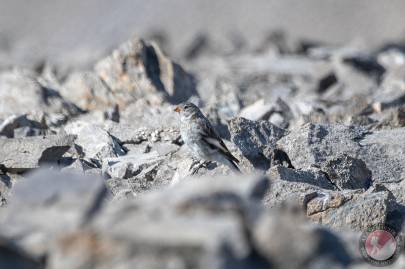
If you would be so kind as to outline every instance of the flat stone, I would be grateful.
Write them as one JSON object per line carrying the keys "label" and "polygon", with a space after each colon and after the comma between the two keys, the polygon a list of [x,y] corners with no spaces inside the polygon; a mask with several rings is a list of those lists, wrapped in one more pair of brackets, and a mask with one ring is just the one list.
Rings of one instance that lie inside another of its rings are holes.
{"label": "flat stone", "polygon": [[65,130],[67,133],[77,135],[77,138],[75,142],[79,149],[79,151],[83,153],[85,158],[89,160],[93,161],[101,165],[104,158],[108,158],[120,156],[125,154],[125,151],[121,147],[116,139],[112,137],[109,133],[97,125],[85,122],[78,121],[71,124],[65,127]]}
{"label": "flat stone", "polygon": [[104,159],[102,167],[103,172],[106,176],[125,179],[138,175],[145,169],[152,165],[158,164],[160,162],[164,159],[157,151],[143,154],[130,154],[122,156],[115,158],[108,158]]}
{"label": "flat stone", "polygon": [[279,166],[272,167],[268,172],[272,179],[277,179],[292,182],[300,182],[310,184],[325,189],[333,189],[335,188],[324,174],[319,170],[311,169],[313,170],[299,170],[293,169],[278,165]]}
{"label": "flat stone", "polygon": [[264,120],[269,117],[274,108],[272,104],[266,104],[264,99],[261,99],[250,105],[244,108],[240,111],[239,117],[246,118],[246,119],[254,121],[259,120]]}
{"label": "flat stone", "polygon": [[353,230],[360,231],[366,230],[377,225],[385,225],[389,220],[387,217],[392,210],[396,207],[394,198],[389,192],[385,191],[379,191],[381,192],[358,194],[349,192],[347,193],[321,193],[318,197],[310,200],[307,205],[308,210],[307,213],[311,219],[320,223],[321,224],[338,229],[342,229],[349,228]]}
{"label": "flat stone", "polygon": [[31,169],[37,168],[46,163],[55,163],[60,160],[63,154],[68,151],[73,144],[76,137],[73,135],[50,135],[48,136],[43,136],[20,138],[11,139],[9,138],[0,138],[0,165],[4,166],[5,170],[14,173],[24,172]]}

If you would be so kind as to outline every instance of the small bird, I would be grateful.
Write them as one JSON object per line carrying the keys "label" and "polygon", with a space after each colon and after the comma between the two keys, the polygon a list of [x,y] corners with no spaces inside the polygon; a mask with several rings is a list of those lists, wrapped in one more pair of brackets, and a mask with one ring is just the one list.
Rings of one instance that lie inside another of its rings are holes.
{"label": "small bird", "polygon": [[203,160],[219,162],[226,165],[236,172],[241,172],[237,165],[240,162],[230,152],[209,121],[203,114],[197,106],[190,102],[186,102],[176,107],[174,111],[180,114],[180,132],[183,140],[195,156]]}

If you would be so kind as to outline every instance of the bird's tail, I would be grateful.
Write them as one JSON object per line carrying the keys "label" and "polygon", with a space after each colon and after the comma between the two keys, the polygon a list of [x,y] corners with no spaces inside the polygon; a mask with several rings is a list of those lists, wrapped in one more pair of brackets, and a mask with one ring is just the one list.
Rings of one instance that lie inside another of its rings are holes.
{"label": "bird's tail", "polygon": [[228,166],[232,169],[231,170],[237,173],[241,173],[241,172],[238,166],[233,160],[227,159],[229,164]]}

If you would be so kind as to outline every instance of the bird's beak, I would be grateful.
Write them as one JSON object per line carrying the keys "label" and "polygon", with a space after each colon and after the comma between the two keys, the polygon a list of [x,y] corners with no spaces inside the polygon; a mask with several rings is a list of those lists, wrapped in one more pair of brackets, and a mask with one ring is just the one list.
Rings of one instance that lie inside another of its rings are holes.
{"label": "bird's beak", "polygon": [[174,111],[178,113],[182,110],[181,109],[178,105],[174,110]]}

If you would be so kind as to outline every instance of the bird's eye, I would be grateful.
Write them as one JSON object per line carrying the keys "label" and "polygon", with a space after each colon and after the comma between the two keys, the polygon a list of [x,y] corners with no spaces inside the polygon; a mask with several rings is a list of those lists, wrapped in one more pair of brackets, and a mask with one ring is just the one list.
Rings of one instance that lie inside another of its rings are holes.
{"label": "bird's eye", "polygon": [[191,107],[189,105],[185,105],[184,108],[187,109]]}

